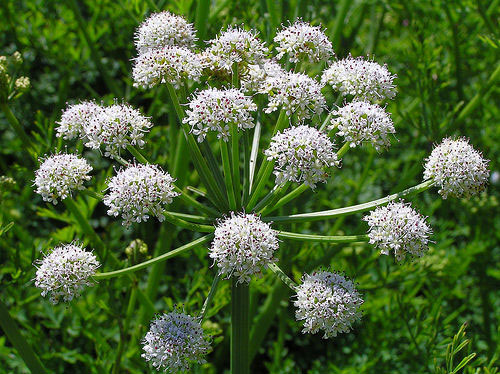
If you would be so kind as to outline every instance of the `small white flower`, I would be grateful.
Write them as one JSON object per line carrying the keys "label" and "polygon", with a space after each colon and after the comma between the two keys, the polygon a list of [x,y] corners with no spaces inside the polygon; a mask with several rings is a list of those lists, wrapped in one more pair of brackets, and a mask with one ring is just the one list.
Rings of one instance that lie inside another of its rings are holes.
{"label": "small white flower", "polygon": [[263,152],[269,160],[276,160],[275,168],[276,184],[281,185],[288,181],[300,183],[304,183],[314,189],[317,182],[326,182],[327,177],[326,170],[331,167],[340,165],[334,150],[334,145],[327,135],[317,129],[303,125],[295,127],[292,127],[276,134],[272,139],[269,148]]}
{"label": "small white flower", "polygon": [[68,106],[63,112],[61,119],[57,124],[59,125],[56,129],[58,137],[62,137],[66,140],[70,140],[79,137],[83,136],[83,127],[88,124],[91,119],[100,111],[102,110],[101,106],[91,101],[85,101],[78,104]]}
{"label": "small white flower", "polygon": [[370,243],[381,249],[381,253],[388,256],[390,251],[393,250],[397,261],[401,261],[408,255],[418,257],[422,257],[428,250],[429,235],[433,232],[426,222],[425,217],[412,208],[409,203],[397,202],[392,202],[385,206],[379,207],[363,218],[368,224],[370,228],[368,234],[370,239]]}
{"label": "small white flower", "polygon": [[105,145],[105,156],[112,156],[119,154],[120,150],[125,148],[129,145],[135,145],[142,147],[145,143],[143,139],[144,134],[153,126],[149,119],[141,114],[139,110],[135,109],[126,103],[121,104],[116,104],[103,108],[85,124],[83,128],[85,145],[90,148],[99,149],[101,145]]}
{"label": "small white flower", "polygon": [[302,332],[315,334],[321,330],[324,332],[323,339],[334,337],[339,333],[349,332],[352,328],[352,324],[358,321],[361,317],[360,307],[363,301],[353,282],[340,274],[323,271],[317,271],[310,275],[304,274],[301,285],[297,288],[297,299],[294,303],[296,309],[296,320],[304,320],[304,327]]}
{"label": "small white flower", "polygon": [[167,82],[171,84],[178,89],[185,79],[199,81],[203,71],[203,65],[200,57],[186,48],[174,46],[168,46],[158,49],[154,49],[144,53],[135,59],[133,70],[134,87],[150,88],[158,84]]}
{"label": "small white flower", "polygon": [[211,69],[216,70],[224,70],[230,73],[233,63],[245,65],[252,64],[257,64],[261,62],[269,52],[264,43],[258,39],[256,32],[252,31],[247,31],[239,27],[234,27],[230,26],[227,30],[223,32],[213,40],[208,41],[209,46],[203,54],[204,58]]}
{"label": "small white flower", "polygon": [[55,205],[59,199],[63,200],[69,196],[73,190],[82,190],[86,187],[83,186],[84,182],[91,179],[90,173],[93,169],[86,160],[73,154],[67,154],[61,153],[46,158],[35,173],[34,185],[37,187],[36,192],[41,195],[44,201],[51,202]]}
{"label": "small white flower", "polygon": [[286,73],[286,71],[276,62],[272,60],[267,60],[262,64],[255,64],[249,65],[247,69],[242,73],[241,80],[241,87],[243,92],[258,92],[264,89],[265,85],[266,79],[271,77],[275,77]]}
{"label": "small white flower", "polygon": [[396,76],[390,73],[385,65],[380,65],[373,61],[365,60],[361,57],[354,58],[350,56],[346,58],[335,62],[327,69],[323,72],[322,81],[323,84],[329,84],[336,90],[345,95],[352,95],[356,99],[374,102],[394,98],[396,94],[396,89],[393,82]]}
{"label": "small white flower", "polygon": [[333,117],[329,129],[338,128],[337,134],[344,137],[345,141],[349,141],[352,148],[365,142],[370,142],[378,152],[382,148],[390,146],[390,140],[387,135],[395,133],[394,126],[389,114],[381,107],[375,104],[359,101],[354,101],[336,110],[332,111]]}
{"label": "small white flower", "polygon": [[489,175],[488,164],[489,161],[484,159],[481,153],[475,150],[469,143],[468,139],[462,138],[455,140],[448,138],[444,138],[440,145],[436,146],[426,160],[424,172],[424,179],[433,179],[440,188],[439,192],[445,200],[447,196],[464,197],[469,197],[483,191],[488,180]]}
{"label": "small white flower", "polygon": [[271,228],[270,224],[262,222],[260,218],[253,214],[237,213],[231,212],[231,216],[218,223],[214,234],[215,236],[211,246],[209,255],[215,262],[219,270],[219,274],[229,277],[233,276],[238,278],[238,283],[249,283],[252,275],[261,273],[262,269],[265,269],[269,263],[277,261],[273,256],[279,246],[277,232]]}
{"label": "small white flower", "polygon": [[329,40],[320,26],[313,26],[299,19],[295,23],[288,26],[279,31],[273,40],[279,45],[276,48],[278,52],[277,58],[280,59],[287,53],[291,62],[298,62],[307,58],[312,62],[317,62],[327,60],[334,54],[332,44]]}
{"label": "small white flower", "polygon": [[142,356],[146,361],[150,362],[155,369],[171,373],[183,372],[189,370],[192,363],[197,363],[202,364],[206,362],[204,357],[210,352],[210,345],[208,337],[205,336],[203,329],[200,324],[194,317],[178,312],[170,312],[157,317],[151,323],[150,328],[142,342],[144,352]]}
{"label": "small white flower", "polygon": [[109,181],[108,188],[109,192],[105,196],[103,200],[104,205],[109,206],[108,215],[116,216],[121,215],[123,220],[123,225],[128,226],[135,222],[140,223],[148,220],[150,214],[157,217],[160,222],[164,220],[165,206],[171,203],[173,198],[180,195],[174,191],[173,181],[175,181],[169,174],[156,165],[145,165],[140,164],[132,165],[119,171],[116,176],[112,177]]}
{"label": "small white flower", "polygon": [[227,141],[230,133],[230,125],[237,125],[239,129],[249,129],[255,126],[251,113],[257,110],[256,104],[239,89],[225,89],[209,88],[195,94],[189,104],[189,108],[186,112],[186,116],[183,121],[191,126],[193,134],[197,136],[198,142],[202,142],[210,131],[217,131],[217,137]]}
{"label": "small white flower", "polygon": [[299,73],[285,72],[287,73],[268,76],[258,93],[263,93],[269,95],[269,102],[265,112],[270,113],[276,110],[280,107],[286,111],[289,117],[295,114],[299,122],[309,118],[314,114],[320,114],[324,109],[326,105],[325,99],[321,92],[322,85],[305,74]]}
{"label": "small white flower", "polygon": [[185,18],[166,11],[158,13],[154,13],[141,24],[136,31],[135,38],[135,42],[137,50],[141,54],[151,50],[169,46],[176,46],[192,48],[196,40],[195,31],[192,24],[188,23]]}
{"label": "small white flower", "polygon": [[82,246],[75,243],[71,243],[56,247],[41,260],[34,262],[37,268],[35,282],[36,287],[42,288],[42,296],[50,295],[50,299],[52,303],[57,304],[61,299],[65,302],[69,302],[75,297],[79,296],[82,290],[87,286],[93,286],[92,278],[100,264],[93,253],[85,251]]}

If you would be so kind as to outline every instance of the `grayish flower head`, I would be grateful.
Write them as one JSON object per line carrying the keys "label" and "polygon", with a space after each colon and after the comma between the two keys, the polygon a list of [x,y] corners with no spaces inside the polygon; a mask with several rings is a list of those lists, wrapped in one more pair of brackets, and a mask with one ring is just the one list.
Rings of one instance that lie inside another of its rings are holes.
{"label": "grayish flower head", "polygon": [[68,302],[79,295],[85,287],[93,285],[92,277],[95,273],[100,264],[93,253],[84,250],[82,246],[74,243],[57,246],[34,265],[37,267],[35,282],[36,287],[42,288],[42,296],[49,295],[51,302],[56,304],[61,300]]}
{"label": "grayish flower head", "polygon": [[296,298],[294,305],[297,309],[295,318],[299,321],[304,320],[303,333],[310,333],[314,334],[320,331],[324,333],[323,338],[329,338],[337,336],[340,333],[349,332],[352,328],[352,324],[361,318],[360,306],[362,305],[363,300],[355,287],[354,283],[340,274],[326,271],[316,271],[311,274],[303,274],[302,283],[298,286]]}
{"label": "grayish flower head", "polygon": [[426,161],[424,172],[424,179],[433,179],[440,188],[438,192],[445,200],[448,196],[463,197],[469,197],[483,191],[488,180],[489,174],[488,161],[483,158],[481,153],[475,150],[469,143],[468,139],[462,138],[454,140],[450,138],[445,138],[439,145],[435,147]]}
{"label": "grayish flower head", "polygon": [[47,157],[41,164],[38,170],[35,171],[35,177],[34,184],[36,187],[36,193],[40,194],[44,201],[51,202],[56,205],[59,199],[63,200],[69,196],[73,190],[84,190],[84,182],[91,179],[90,173],[93,169],[86,160],[73,154],[60,153]]}

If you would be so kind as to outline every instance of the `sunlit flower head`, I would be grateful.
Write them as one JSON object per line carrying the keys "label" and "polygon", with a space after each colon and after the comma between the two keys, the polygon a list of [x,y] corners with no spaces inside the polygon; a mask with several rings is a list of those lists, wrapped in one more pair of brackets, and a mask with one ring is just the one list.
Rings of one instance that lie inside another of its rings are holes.
{"label": "sunlit flower head", "polygon": [[328,176],[327,169],[333,166],[338,166],[339,162],[336,154],[334,150],[334,145],[326,134],[312,127],[301,125],[302,126],[290,127],[282,132],[278,132],[272,139],[269,148],[263,152],[269,160],[275,160],[275,166],[276,184],[281,185],[288,181],[300,183],[304,183],[314,189],[318,182],[326,182]]}
{"label": "sunlit flower head", "polygon": [[328,69],[323,72],[322,83],[331,85],[336,90],[345,95],[352,95],[355,99],[376,102],[394,98],[396,94],[396,88],[393,82],[396,76],[390,73],[385,64],[381,65],[373,61],[366,60],[361,57],[354,58],[350,56],[341,60],[333,62]]}
{"label": "sunlit flower head", "polygon": [[428,250],[429,235],[433,232],[426,222],[426,218],[412,208],[409,203],[397,202],[392,202],[385,206],[379,207],[363,218],[368,224],[370,228],[368,234],[371,243],[381,250],[381,254],[388,255],[392,250],[397,261],[401,261],[408,255],[412,257],[422,257]]}
{"label": "sunlit flower head", "polygon": [[310,24],[299,19],[294,23],[282,29],[274,38],[274,42],[277,43],[276,49],[278,52],[277,58],[280,59],[287,53],[291,62],[298,62],[307,59],[312,62],[317,62],[327,60],[334,54],[332,44],[329,40],[320,26],[311,26]]}
{"label": "sunlit flower head", "polygon": [[390,116],[384,109],[378,105],[360,101],[354,101],[344,106],[332,111],[333,117],[329,129],[338,128],[337,135],[344,137],[345,141],[349,141],[352,148],[365,142],[370,142],[378,152],[383,148],[390,146],[390,142],[389,135],[395,133],[394,125]]}
{"label": "sunlit flower head", "polygon": [[195,94],[189,104],[189,108],[186,112],[186,116],[183,121],[191,126],[192,133],[197,136],[197,141],[202,142],[208,133],[212,131],[217,133],[217,137],[227,141],[230,133],[230,126],[235,125],[241,130],[255,127],[251,112],[256,111],[257,107],[250,97],[244,95],[242,91],[238,89],[225,89],[209,88]]}
{"label": "sunlit flower head", "polygon": [[42,289],[42,296],[49,295],[51,302],[55,304],[62,300],[65,302],[69,302],[75,297],[79,296],[81,292],[85,287],[94,285],[92,278],[100,264],[95,255],[91,252],[84,250],[82,246],[76,243],[62,245],[54,248],[40,260],[36,261],[35,265],[37,268],[35,282],[36,287]]}
{"label": "sunlit flower head", "polygon": [[55,205],[59,199],[63,200],[71,195],[72,191],[85,189],[84,182],[91,179],[90,173],[93,169],[86,160],[73,154],[60,153],[50,156],[43,160],[38,170],[35,171],[35,177],[34,184],[36,187],[36,193],[40,194],[44,201],[51,202]]}
{"label": "sunlit flower head", "polygon": [[424,172],[424,179],[433,179],[440,188],[439,192],[445,200],[448,196],[461,197],[468,197],[475,195],[484,190],[486,184],[489,176],[488,161],[483,158],[481,153],[477,151],[469,144],[469,140],[465,138],[460,138],[455,140],[450,138],[445,138],[439,145],[435,147],[426,161]]}
{"label": "sunlit flower head", "polygon": [[214,239],[211,246],[209,256],[213,259],[219,270],[219,274],[229,277],[233,276],[238,278],[238,283],[249,283],[252,275],[261,273],[262,269],[265,269],[269,263],[277,261],[273,256],[274,252],[278,249],[279,245],[276,231],[272,229],[270,224],[262,221],[257,215],[231,212],[231,216],[222,221],[220,221],[216,227]]}
{"label": "sunlit flower head", "polygon": [[178,312],[170,312],[156,317],[151,323],[149,330],[142,342],[144,352],[142,356],[146,361],[150,362],[157,371],[163,370],[170,373],[184,372],[190,369],[191,364],[195,363],[202,364],[206,362],[205,357],[210,352],[210,342],[198,320],[191,316]]}
{"label": "sunlit flower head", "polygon": [[361,317],[360,307],[364,301],[356,289],[354,283],[340,274],[326,271],[317,271],[310,274],[304,274],[302,282],[297,288],[296,300],[293,305],[297,308],[295,318],[299,321],[304,320],[303,333],[310,333],[314,334],[320,331],[324,333],[323,338],[327,338],[336,337],[338,333],[350,332],[354,323],[358,321]]}
{"label": "sunlit flower head", "polygon": [[249,65],[247,69],[244,72],[241,77],[241,87],[244,92],[258,92],[265,89],[265,85],[266,79],[279,76],[287,72],[276,62],[272,60],[267,60],[261,64],[255,64]]}
{"label": "sunlit flower head", "polygon": [[167,11],[158,13],[154,13],[150,16],[137,28],[135,36],[135,44],[139,54],[155,49],[162,48],[168,46],[176,46],[192,48],[196,40],[195,31],[192,24],[188,23],[182,16],[175,15]]}
{"label": "sunlit flower head", "polygon": [[83,136],[83,129],[97,113],[103,110],[101,106],[92,101],[85,101],[78,104],[70,105],[62,112],[61,120],[56,124],[60,125],[56,129],[58,137],[62,137],[66,140],[70,140],[79,137]]}
{"label": "sunlit flower head", "polygon": [[103,203],[109,207],[108,215],[117,216],[121,215],[123,221],[123,225],[127,226],[135,222],[139,223],[147,221],[151,215],[156,217],[160,222],[164,220],[165,206],[171,203],[173,198],[179,195],[174,189],[174,180],[169,173],[164,171],[159,167],[155,165],[139,165],[131,165],[126,168],[119,171],[116,176],[112,177],[109,181],[108,186],[108,193],[104,196]]}

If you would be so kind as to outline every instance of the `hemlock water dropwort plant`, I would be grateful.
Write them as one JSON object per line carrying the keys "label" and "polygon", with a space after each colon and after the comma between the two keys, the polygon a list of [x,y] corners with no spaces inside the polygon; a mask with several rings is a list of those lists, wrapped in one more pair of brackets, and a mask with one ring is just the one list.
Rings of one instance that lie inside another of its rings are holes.
{"label": "hemlock water dropwort plant", "polygon": [[[321,26],[312,26],[301,20],[283,27],[276,34],[272,48],[264,43],[256,32],[241,25],[228,27],[199,50],[195,28],[183,18],[168,12],[153,14],[138,27],[134,39],[138,54],[133,61],[132,76],[136,87],[147,90],[162,86],[167,90],[179,124],[176,147],[181,153],[165,165],[139,152],[146,142],[153,122],[138,109],[117,100],[110,107],[89,100],[67,106],[58,122],[57,133],[70,146],[75,140],[121,164],[102,191],[89,190],[93,167],[79,154],[61,153],[42,158],[34,180],[37,192],[50,204],[62,201],[95,250],[91,253],[75,242],[57,246],[35,264],[37,268],[35,283],[52,302],[70,301],[86,287],[98,281],[123,276],[133,279],[134,273],[202,245],[218,273],[199,316],[188,315],[180,308],[159,315],[152,321],[143,341],[143,358],[156,369],[171,372],[186,372],[193,364],[205,362],[212,341],[202,326],[219,281],[231,281],[231,373],[249,373],[250,361],[249,283],[269,270],[290,288],[297,321],[302,324],[304,333],[321,333],[325,339],[349,332],[357,326],[362,314],[363,297],[352,279],[341,273],[342,269],[319,268],[294,281],[280,267],[279,249],[284,239],[307,242],[340,243],[368,242],[385,255],[394,255],[396,261],[424,256],[433,233],[424,216],[403,200],[437,185],[441,196],[470,196],[481,191],[489,178],[488,161],[463,138],[447,138],[434,148],[424,165],[423,182],[392,195],[357,205],[281,216],[272,214],[308,190],[318,188],[340,169],[343,157],[358,146],[372,146],[379,152],[389,147],[396,129],[384,104],[396,96],[395,75],[371,58],[355,57],[336,59],[334,49]],[[96,272],[107,247],[73,199],[80,192],[100,201],[107,207],[109,216],[120,217],[125,227],[138,225],[152,218],[203,234],[194,240],[160,255],[124,268],[112,253],[108,255],[115,270]],[[366,211],[367,232],[341,236],[301,233],[300,223],[325,220]],[[203,187],[186,189],[182,183],[187,170],[188,155]],[[315,63],[327,65],[318,77],[303,68]],[[327,102],[323,92],[333,89],[341,106]],[[183,204],[198,210],[199,215],[181,213]],[[282,224],[295,223],[296,232],[282,231]]]}

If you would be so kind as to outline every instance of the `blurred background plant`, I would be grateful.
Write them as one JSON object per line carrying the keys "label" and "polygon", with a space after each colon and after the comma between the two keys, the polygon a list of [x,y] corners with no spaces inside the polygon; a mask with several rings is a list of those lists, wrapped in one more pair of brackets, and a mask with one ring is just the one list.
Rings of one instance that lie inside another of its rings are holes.
{"label": "blurred background plant", "polygon": [[[257,30],[270,42],[277,26],[300,15],[305,21],[325,26],[337,57],[374,54],[378,62],[386,62],[396,75],[399,94],[387,107],[393,118],[398,140],[381,155],[366,146],[343,159],[343,170],[318,191],[305,193],[286,209],[288,213],[334,208],[367,201],[418,183],[422,179],[423,158],[429,154],[433,144],[446,136],[465,135],[490,159],[491,179],[487,192],[469,200],[443,199],[429,192],[412,199],[422,214],[427,215],[435,232],[429,253],[424,258],[401,265],[370,247],[283,242],[280,255],[289,274],[297,274],[330,262],[356,280],[364,297],[364,316],[353,332],[324,342],[318,335],[302,335],[294,318],[287,288],[269,275],[251,284],[251,313],[259,316],[259,329],[250,335],[263,346],[254,350],[252,372],[293,373],[494,373],[499,349],[500,287],[500,259],[498,207],[500,118],[499,1],[402,1],[366,0],[329,2],[315,1],[173,1],[77,1],[60,2],[7,0],[0,3],[0,55],[13,59],[17,51],[24,61],[22,65],[9,64],[11,79],[28,76],[32,84],[19,101],[14,93],[8,107],[32,139],[38,155],[64,149],[62,139],[54,137],[54,126],[67,102],[93,98],[109,104],[114,97],[122,97],[155,120],[145,149],[151,158],[168,166],[168,147],[175,142],[170,130],[176,119],[165,89],[143,91],[133,88],[131,74],[135,49],[131,41],[136,27],[151,12],[166,9],[185,16],[198,28],[200,40],[212,39],[224,25],[242,23]],[[169,310],[181,299],[187,311],[200,310],[215,272],[205,250],[200,248],[154,270],[163,274],[159,284],[146,283],[140,274],[131,288],[129,281],[103,282],[68,307],[50,305],[33,285],[33,260],[59,242],[70,242],[79,229],[62,207],[49,210],[32,188],[34,162],[21,137],[10,129],[8,113],[0,112],[0,264],[0,297],[28,342],[50,373],[144,372],[148,368],[140,357],[140,345],[153,311],[144,307],[129,311],[127,303],[132,289],[138,287],[157,300],[153,310]],[[77,201],[90,218],[91,225],[106,237],[106,243],[123,264],[131,264],[192,240],[192,234],[183,229],[170,236],[153,219],[129,231],[105,214],[105,208],[91,199]],[[215,349],[199,372],[219,373],[228,368],[229,286],[221,283],[209,312]],[[333,234],[367,231],[360,215],[307,225],[311,233]],[[0,337],[0,373],[24,373],[30,371],[4,335]],[[86,151],[85,156],[100,173],[94,179],[102,185],[112,173],[111,162]],[[468,339],[464,339],[464,321]]]}

